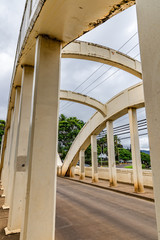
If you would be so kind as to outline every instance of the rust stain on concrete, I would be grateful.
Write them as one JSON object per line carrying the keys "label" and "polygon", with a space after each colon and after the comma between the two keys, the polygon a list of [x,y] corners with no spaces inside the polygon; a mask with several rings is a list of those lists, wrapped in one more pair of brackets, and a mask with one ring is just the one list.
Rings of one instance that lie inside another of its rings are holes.
{"label": "rust stain on concrete", "polygon": [[109,14],[108,14],[102,18],[95,21],[96,22],[91,22],[89,25],[90,28],[94,28],[103,23],[120,12],[121,12],[128,8],[129,7],[133,6],[135,4],[135,0],[123,0],[118,4],[114,5],[110,11]]}

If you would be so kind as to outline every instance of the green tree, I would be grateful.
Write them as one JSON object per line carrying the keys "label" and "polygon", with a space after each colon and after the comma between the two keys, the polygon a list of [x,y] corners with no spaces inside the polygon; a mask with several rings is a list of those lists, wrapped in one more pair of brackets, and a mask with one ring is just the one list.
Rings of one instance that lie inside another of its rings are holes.
{"label": "green tree", "polygon": [[146,153],[142,152],[141,153],[141,161],[143,165],[144,163],[145,167],[145,168],[149,168],[151,166],[150,159],[150,155]]}
{"label": "green tree", "polygon": [[114,138],[115,154],[115,159],[118,160],[120,159],[119,152],[119,148],[123,148],[122,143],[121,145],[121,141],[117,135],[115,135]]}
{"label": "green tree", "polygon": [[122,148],[120,148],[118,149],[119,153],[119,159],[121,159],[125,161],[127,160],[131,160],[132,159],[131,152],[129,150]]}
{"label": "green tree", "polygon": [[91,165],[91,145],[89,145],[85,152],[85,163]]}
{"label": "green tree", "polygon": [[0,120],[0,146],[1,148],[2,136],[4,135],[5,125],[5,121],[4,120]]}
{"label": "green tree", "polygon": [[80,120],[75,117],[71,117],[67,118],[65,115],[61,114],[59,118],[59,125],[58,142],[58,151],[60,155],[61,159],[64,159],[69,149],[77,135],[81,129],[84,125],[85,123],[81,120]]}

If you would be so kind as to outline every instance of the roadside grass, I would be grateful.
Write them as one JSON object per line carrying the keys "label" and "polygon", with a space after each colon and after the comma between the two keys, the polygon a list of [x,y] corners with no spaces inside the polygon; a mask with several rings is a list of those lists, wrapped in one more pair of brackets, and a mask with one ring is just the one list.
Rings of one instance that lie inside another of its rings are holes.
{"label": "roadside grass", "polygon": [[[123,168],[132,169],[133,168],[131,164],[130,166],[126,166]],[[143,165],[142,163],[142,169],[145,169],[146,168],[144,163]]]}

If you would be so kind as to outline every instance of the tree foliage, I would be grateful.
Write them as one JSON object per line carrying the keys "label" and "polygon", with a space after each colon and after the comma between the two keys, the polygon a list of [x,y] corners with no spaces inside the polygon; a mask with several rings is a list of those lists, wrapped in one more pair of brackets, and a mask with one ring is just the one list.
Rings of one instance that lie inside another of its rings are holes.
{"label": "tree foliage", "polygon": [[144,167],[149,168],[151,166],[150,159],[150,155],[146,153],[142,152],[141,153],[141,162],[146,166]]}
{"label": "tree foliage", "polygon": [[64,159],[69,149],[77,135],[82,127],[83,127],[85,123],[81,120],[80,120],[75,117],[70,117],[68,118],[62,114],[61,114],[59,118],[59,126],[58,143],[58,151],[60,155],[61,159]]}
{"label": "tree foliage", "polygon": [[119,153],[119,158],[125,161],[126,160],[131,160],[132,158],[131,153],[128,149],[120,148],[118,149]]}
{"label": "tree foliage", "polygon": [[5,121],[4,120],[0,120],[0,145],[1,147],[2,137],[4,135],[5,125]]}

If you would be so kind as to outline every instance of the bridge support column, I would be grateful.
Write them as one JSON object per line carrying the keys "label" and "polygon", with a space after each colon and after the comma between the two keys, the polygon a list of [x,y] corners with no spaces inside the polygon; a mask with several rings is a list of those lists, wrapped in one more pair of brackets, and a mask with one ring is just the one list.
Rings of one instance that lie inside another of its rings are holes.
{"label": "bridge support column", "polygon": [[18,127],[16,150],[14,163],[14,176],[12,193],[11,202],[8,221],[7,228],[5,228],[5,230],[6,234],[10,234],[12,233],[19,232],[21,227],[22,219],[23,208],[26,190],[26,163],[28,146],[29,130],[30,123],[31,107],[32,94],[33,78],[33,74],[34,68],[30,66],[24,66],[23,68],[22,81],[22,85],[21,90],[19,114]]}
{"label": "bridge support column", "polygon": [[133,176],[134,182],[134,191],[137,192],[144,192],[143,181],[142,168],[140,152],[139,139],[138,130],[137,117],[136,113],[136,109],[130,108],[128,111],[129,116],[130,128],[131,147],[132,155]]}
{"label": "bridge support column", "polygon": [[11,144],[13,137],[13,130],[14,114],[14,108],[12,108],[11,111],[11,119],[10,128],[8,129],[7,136],[7,140],[6,147],[4,155],[4,160],[2,172],[2,178],[1,176],[4,192],[3,190],[3,195],[5,195],[6,197],[8,184],[9,167],[9,159],[11,148]]}
{"label": "bridge support column", "polygon": [[11,116],[10,127],[7,134],[7,142],[5,151],[4,156],[4,169],[2,169],[2,176],[3,186],[4,190],[3,193],[6,197],[8,184],[9,168],[9,159],[11,150],[13,135],[13,131],[14,115],[14,108],[12,108],[11,111]]}
{"label": "bridge support column", "polygon": [[91,150],[92,166],[92,182],[98,182],[98,167],[97,152],[97,142],[96,135],[92,135],[91,138]]}
{"label": "bridge support column", "polygon": [[85,179],[85,150],[81,150],[79,153],[79,157],[80,167],[80,179],[83,180]]}
{"label": "bridge support column", "polygon": [[27,160],[28,158],[28,174],[27,191],[25,205],[25,215],[20,236],[20,240],[36,240],[34,239],[42,240],[46,239],[55,240],[55,214],[56,194],[57,150],[58,126],[59,90],[59,81],[60,61],[61,43],[55,40],[50,39],[45,36],[38,36],[36,43],[35,63],[32,104],[31,111],[31,120],[28,153]]}
{"label": "bridge support column", "polygon": [[138,23],[140,42],[140,46],[142,65],[143,75],[143,79],[145,102],[148,130],[150,148],[151,162],[153,176],[153,180],[155,200],[156,215],[158,232],[158,239],[160,239],[160,160],[159,162],[160,154],[160,69],[159,65],[160,61],[160,17],[159,11],[160,7],[160,1],[157,0],[153,1],[137,0],[137,9]]}
{"label": "bridge support column", "polygon": [[72,178],[76,177],[75,176],[75,172],[74,174],[75,168],[75,166],[71,166],[69,170],[69,176]]}
{"label": "bridge support column", "polygon": [[117,176],[116,171],[115,154],[114,143],[113,126],[113,122],[111,121],[107,121],[106,125],[107,129],[107,138],[108,154],[109,171],[109,176],[110,186],[116,186],[117,184]]}
{"label": "bridge support column", "polygon": [[11,201],[12,191],[13,187],[14,171],[14,163],[16,147],[17,136],[18,122],[19,109],[20,99],[20,93],[21,89],[20,87],[16,87],[15,105],[14,109],[13,122],[13,131],[11,137],[10,151],[9,155],[8,170],[8,177],[7,188],[5,200],[4,208],[10,207]]}
{"label": "bridge support column", "polygon": [[7,185],[8,173],[8,160],[9,156],[10,144],[10,138],[11,128],[9,128],[7,132],[7,140],[4,156],[4,161],[3,166],[1,179],[2,183],[2,186],[4,190],[3,191],[3,195],[5,195]]}

